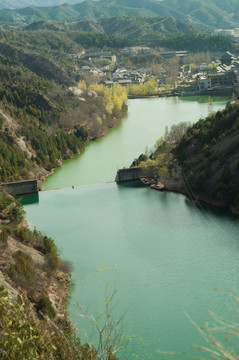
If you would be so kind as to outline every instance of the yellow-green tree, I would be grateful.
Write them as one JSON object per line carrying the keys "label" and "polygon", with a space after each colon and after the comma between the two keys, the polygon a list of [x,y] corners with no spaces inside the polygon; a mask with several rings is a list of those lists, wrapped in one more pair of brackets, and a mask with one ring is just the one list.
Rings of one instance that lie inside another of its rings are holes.
{"label": "yellow-green tree", "polygon": [[78,83],[78,88],[82,90],[86,90],[87,87],[86,84],[85,80],[80,80]]}
{"label": "yellow-green tree", "polygon": [[114,110],[119,111],[122,109],[123,105],[127,100],[127,90],[126,88],[119,85],[120,84],[115,84],[111,87],[107,87],[107,86],[100,84],[94,83],[89,86],[89,90],[92,90],[103,94],[104,98],[103,102],[106,112],[111,116]]}
{"label": "yellow-green tree", "polygon": [[151,78],[150,80],[144,83],[138,84],[133,84],[128,86],[127,88],[130,95],[137,95],[144,96],[153,95],[156,93],[157,85],[157,80],[156,82],[155,78]]}

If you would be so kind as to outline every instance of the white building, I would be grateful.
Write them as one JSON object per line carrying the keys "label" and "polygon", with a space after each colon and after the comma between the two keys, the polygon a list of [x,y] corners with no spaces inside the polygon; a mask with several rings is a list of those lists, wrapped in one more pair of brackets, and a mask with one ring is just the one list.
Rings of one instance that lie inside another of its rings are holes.
{"label": "white building", "polygon": [[211,88],[211,78],[207,78],[206,76],[201,76],[198,78],[198,82],[199,90],[205,90],[209,88]]}

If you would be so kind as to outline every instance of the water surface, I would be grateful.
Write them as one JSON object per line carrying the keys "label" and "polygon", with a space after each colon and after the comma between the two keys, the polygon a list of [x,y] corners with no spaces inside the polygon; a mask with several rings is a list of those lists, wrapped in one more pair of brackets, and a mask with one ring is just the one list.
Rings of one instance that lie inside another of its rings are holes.
{"label": "water surface", "polygon": [[[121,124],[104,138],[90,145],[82,156],[68,162],[45,182],[45,188],[68,187],[63,189],[40,192],[40,201],[25,206],[29,223],[55,239],[63,257],[71,261],[74,267],[72,275],[73,285],[69,308],[69,314],[83,340],[94,341],[89,325],[79,314],[74,304],[77,302],[95,316],[102,310],[104,293],[107,283],[110,288],[117,288],[115,316],[126,313],[123,323],[123,333],[127,343],[120,355],[120,359],[166,359],[171,357],[157,353],[159,348],[178,352],[187,351],[193,343],[203,343],[198,333],[185,315],[186,310],[199,325],[209,319],[207,309],[211,309],[221,315],[226,315],[230,302],[224,293],[239,286],[237,273],[239,253],[238,231],[239,223],[237,219],[220,211],[204,207],[199,209],[183,195],[156,191],[133,184],[118,185],[113,182],[101,184],[114,179],[117,167],[128,166],[148,145],[152,145],[164,132],[165,126],[182,121],[196,121],[198,117],[207,115],[207,98],[202,102],[196,101],[201,99],[172,99],[135,100],[129,101],[129,115]],[[215,110],[223,106],[227,98],[214,103]],[[72,184],[77,185],[82,183],[88,185],[71,188]]]}
{"label": "water surface", "polygon": [[[170,98],[164,98],[132,100],[128,100],[128,116],[115,128],[111,130],[107,136],[91,143],[87,147],[85,152],[79,156],[71,160],[64,162],[64,166],[55,170],[54,174],[48,177],[43,184],[43,189],[45,190],[68,187],[74,185],[94,184],[111,181],[115,179],[117,168],[126,167],[148,147],[152,147],[159,138],[164,135],[166,126],[170,127],[171,125],[186,121],[192,123],[208,115],[208,97],[204,97]],[[218,110],[225,106],[229,98],[214,98],[213,107],[214,111]]]}

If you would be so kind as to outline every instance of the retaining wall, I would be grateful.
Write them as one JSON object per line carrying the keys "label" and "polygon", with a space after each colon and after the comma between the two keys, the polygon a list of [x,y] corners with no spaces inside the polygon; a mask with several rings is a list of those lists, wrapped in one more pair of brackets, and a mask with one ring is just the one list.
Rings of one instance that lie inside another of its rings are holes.
{"label": "retaining wall", "polygon": [[139,180],[141,176],[140,177],[141,172],[141,168],[140,168],[134,167],[136,168],[129,168],[119,169],[117,172],[116,178],[115,180],[117,183],[134,180]]}
{"label": "retaining wall", "polygon": [[23,181],[8,183],[2,184],[6,189],[8,193],[14,196],[19,195],[31,194],[38,193],[38,187],[37,180],[26,180],[28,181]]}

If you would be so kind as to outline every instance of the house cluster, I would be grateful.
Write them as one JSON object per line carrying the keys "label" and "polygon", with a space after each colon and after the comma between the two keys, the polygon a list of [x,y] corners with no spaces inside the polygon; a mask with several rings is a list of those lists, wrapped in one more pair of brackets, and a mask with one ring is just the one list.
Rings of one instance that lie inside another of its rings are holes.
{"label": "house cluster", "polygon": [[85,59],[89,61],[91,61],[93,59],[107,59],[115,63],[117,62],[117,56],[115,54],[107,52],[103,52],[93,51],[91,49],[83,53],[79,56],[79,59]]}
{"label": "house cluster", "polygon": [[[239,87],[239,58],[238,58],[229,52],[222,55],[219,66],[211,68],[206,68],[201,67],[201,71],[197,73],[190,76],[186,82],[182,83],[177,87],[176,91],[182,95],[182,96],[195,94],[196,95],[204,92],[210,90],[218,91],[220,90],[225,92],[232,93],[234,89]],[[190,73],[190,68],[188,68],[186,72]]]}
{"label": "house cluster", "polygon": [[123,55],[132,56],[143,55],[147,55],[154,54],[155,52],[155,50],[151,48],[143,46],[135,46],[133,47],[127,47],[121,50],[121,54]]}
{"label": "house cluster", "polygon": [[230,37],[238,39],[239,37],[239,28],[236,28],[232,29],[217,29],[214,31],[221,35],[230,36]]}
{"label": "house cluster", "polygon": [[146,72],[144,68],[139,68],[135,69],[118,69],[112,73],[112,76],[110,80],[106,80],[101,82],[108,86],[112,86],[114,83],[118,83],[123,86],[129,85],[132,84],[139,84],[144,82],[146,78]]}

